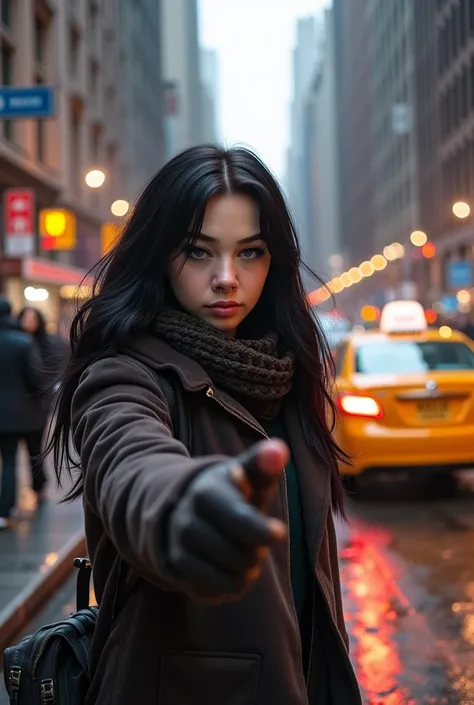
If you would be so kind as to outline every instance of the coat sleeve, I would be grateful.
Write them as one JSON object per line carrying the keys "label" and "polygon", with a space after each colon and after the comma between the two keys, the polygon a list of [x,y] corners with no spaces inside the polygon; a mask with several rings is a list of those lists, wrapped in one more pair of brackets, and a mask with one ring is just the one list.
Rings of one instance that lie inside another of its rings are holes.
{"label": "coat sleeve", "polygon": [[172,437],[168,406],[160,387],[152,372],[138,362],[126,356],[118,356],[99,361],[91,365],[82,376],[72,402],[72,428],[74,445],[80,457],[84,483],[84,500],[100,519],[105,531],[123,560],[144,577],[165,589],[180,589],[179,584],[166,566],[166,528],[169,515],[191,480],[204,469],[227,458],[223,456],[209,456],[192,459],[184,445]]}

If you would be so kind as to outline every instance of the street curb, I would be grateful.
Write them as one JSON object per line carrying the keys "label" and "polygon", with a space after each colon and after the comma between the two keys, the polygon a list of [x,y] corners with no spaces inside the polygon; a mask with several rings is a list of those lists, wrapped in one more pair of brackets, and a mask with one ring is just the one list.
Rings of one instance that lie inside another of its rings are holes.
{"label": "street curb", "polygon": [[0,614],[0,654],[6,648],[21,630],[72,572],[74,558],[85,555],[86,551],[86,542],[83,528],[75,533],[65,546],[60,550],[56,561],[43,572],[38,574]]}

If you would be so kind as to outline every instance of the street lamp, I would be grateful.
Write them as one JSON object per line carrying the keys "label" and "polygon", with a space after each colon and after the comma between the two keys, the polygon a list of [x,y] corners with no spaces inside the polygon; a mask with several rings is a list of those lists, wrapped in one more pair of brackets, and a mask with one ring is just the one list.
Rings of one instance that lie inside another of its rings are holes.
{"label": "street lamp", "polygon": [[112,203],[111,207],[111,211],[114,216],[121,217],[125,216],[128,213],[130,206],[127,200],[118,199]]}
{"label": "street lamp", "polygon": [[465,202],[460,201],[455,203],[454,202],[452,209],[455,216],[461,219],[468,217],[470,213],[470,205]]}
{"label": "street lamp", "polygon": [[95,169],[88,172],[85,177],[85,182],[88,187],[95,189],[100,188],[104,184],[105,180],[105,173],[99,169]]}

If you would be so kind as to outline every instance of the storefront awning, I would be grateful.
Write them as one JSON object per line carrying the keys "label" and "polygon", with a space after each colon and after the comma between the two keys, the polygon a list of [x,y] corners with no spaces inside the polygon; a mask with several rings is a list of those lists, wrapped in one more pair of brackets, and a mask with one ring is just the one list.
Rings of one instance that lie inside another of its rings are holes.
{"label": "storefront awning", "polygon": [[86,275],[86,271],[76,267],[62,263],[54,262],[39,258],[0,258],[0,276],[7,277],[18,277],[33,282],[49,285],[56,285],[60,286],[69,285],[77,286],[82,283],[88,286],[91,284],[90,278],[85,279]]}

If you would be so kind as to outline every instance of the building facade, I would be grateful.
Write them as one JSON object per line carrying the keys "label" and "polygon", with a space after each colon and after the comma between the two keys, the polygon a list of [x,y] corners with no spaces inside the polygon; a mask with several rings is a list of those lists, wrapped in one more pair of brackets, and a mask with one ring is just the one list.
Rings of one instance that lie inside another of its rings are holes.
{"label": "building facade", "polygon": [[303,254],[311,266],[312,235],[308,218],[307,188],[309,172],[309,157],[305,150],[305,144],[308,138],[308,125],[307,102],[320,47],[321,35],[320,25],[314,17],[306,17],[298,20],[296,28],[296,41],[292,59],[293,91],[292,100],[290,108],[290,147],[287,153],[285,184],[286,191],[290,207],[298,227]]}
{"label": "building facade", "polygon": [[372,88],[373,94],[371,102],[373,111],[372,130],[372,161],[374,192],[374,253],[381,250],[392,242],[407,238],[413,230],[420,227],[418,207],[418,181],[417,136],[415,128],[415,74],[414,3],[396,0],[370,3],[369,18],[371,39],[370,46],[373,81]]}
{"label": "building facade", "polygon": [[162,20],[162,55],[163,75],[172,108],[171,112],[167,109],[165,150],[167,158],[181,150],[204,141],[205,131],[203,116],[203,105],[201,75],[201,51],[199,45],[197,0],[162,0],[161,16]]}
{"label": "building facade", "polygon": [[373,75],[370,59],[370,40],[371,34],[369,8],[366,0],[357,0],[347,3],[342,0],[334,0],[333,8],[334,16],[333,28],[336,57],[336,101],[339,174],[339,201],[341,224],[341,239],[346,267],[371,254],[374,247],[374,186],[372,166],[372,114],[371,103]]}
{"label": "building facade", "polygon": [[308,93],[306,109],[306,126],[304,152],[308,159],[307,175],[305,181],[305,201],[307,205],[307,220],[312,237],[308,244],[308,256],[312,267],[325,281],[338,273],[343,260],[341,232],[339,194],[340,189],[337,137],[336,89],[334,30],[334,15],[332,10],[327,10],[325,14],[324,35],[320,58],[316,65],[313,80]]}
{"label": "building facade", "polygon": [[[117,44],[119,51],[116,90],[119,107],[119,119],[120,131],[117,147],[117,184],[114,192],[123,194],[123,197],[132,199],[164,162],[165,154],[164,125],[164,89],[161,44],[163,31],[160,5],[162,0],[140,0],[139,4],[133,0],[115,0],[117,4]],[[102,0],[104,8],[110,0]]]}
{"label": "building facade", "polygon": [[[34,304],[43,308],[50,321],[58,322],[67,303],[61,294],[80,282],[84,273],[101,255],[100,230],[102,224],[112,219],[109,206],[117,198],[129,199],[163,161],[163,108],[160,51],[161,28],[159,3],[155,0],[144,0],[138,5],[132,0],[3,0],[0,4],[0,84],[6,87],[30,87],[41,84],[53,87],[55,108],[52,119],[0,120],[0,201],[8,188],[27,188],[33,190],[36,212],[43,208],[66,208],[74,214],[76,221],[76,243],[72,250],[43,252],[36,228],[33,252],[12,261],[6,254],[3,211],[0,220],[3,253],[0,265],[0,278],[3,288],[17,307],[25,303],[24,288],[39,287],[48,293],[47,300]],[[85,182],[85,174],[92,169],[100,169],[106,174],[102,188],[90,189]]]}
{"label": "building facade", "polygon": [[[474,284],[474,97],[474,3],[469,0],[438,0],[430,2],[411,2],[407,0],[350,0],[334,0],[335,30],[337,53],[338,134],[342,223],[342,238],[355,264],[396,240],[406,245],[406,256],[397,266],[390,265],[391,277],[377,277],[380,286],[393,289],[406,282],[414,283],[410,290],[427,305],[456,311],[456,294],[460,287],[471,289]],[[433,244],[425,257],[421,249],[410,247],[410,235],[413,230],[422,230]],[[466,218],[455,217],[452,205],[458,202],[466,203],[472,210]]]}
{"label": "building facade", "polygon": [[[453,279],[451,272],[457,263],[466,263],[466,277],[462,284],[464,288],[470,289],[474,284],[474,46],[474,3],[463,0],[437,0],[435,11],[429,16],[417,7],[417,15],[420,38],[426,57],[433,61],[431,74],[424,65],[427,89],[420,91],[420,110],[428,121],[428,112],[434,107],[431,123],[420,125],[420,131],[424,136],[425,154],[430,153],[430,158],[426,164],[426,175],[422,192],[422,201],[424,218],[437,247],[437,256],[431,264],[430,279],[434,292],[451,298],[461,282]],[[453,214],[452,205],[459,201],[465,202],[471,207],[471,213],[466,219],[459,219]],[[433,194],[429,194],[429,182],[434,184]],[[429,219],[432,212],[435,216]]]}
{"label": "building facade", "polygon": [[204,142],[218,142],[220,137],[218,105],[219,85],[219,64],[218,55],[215,50],[205,48],[201,50],[201,80],[202,102],[202,124],[203,132],[202,137]]}

